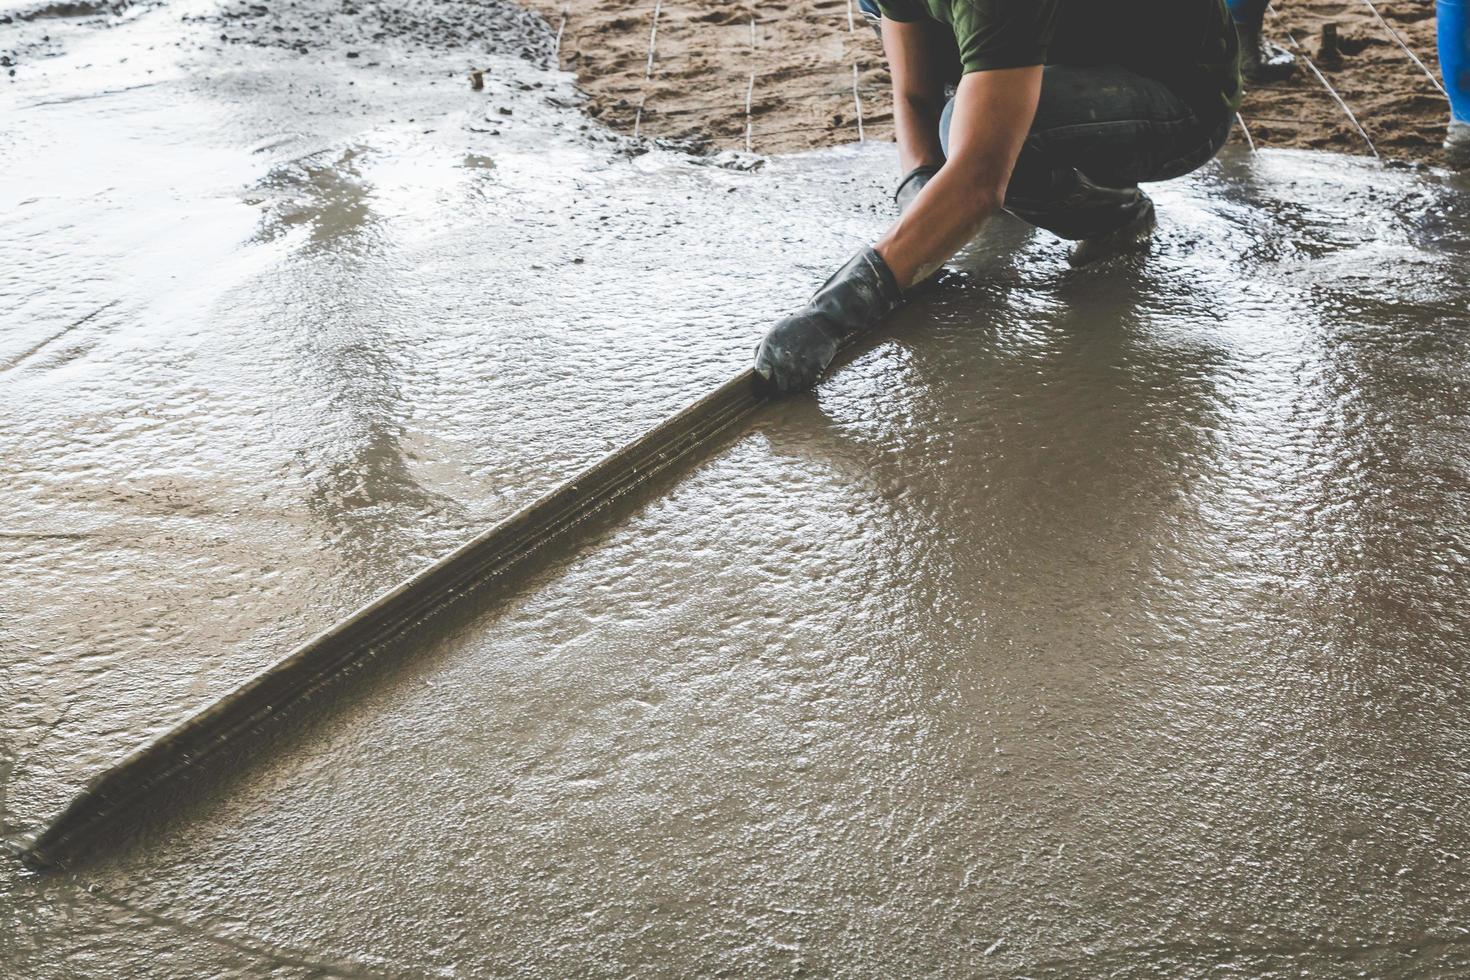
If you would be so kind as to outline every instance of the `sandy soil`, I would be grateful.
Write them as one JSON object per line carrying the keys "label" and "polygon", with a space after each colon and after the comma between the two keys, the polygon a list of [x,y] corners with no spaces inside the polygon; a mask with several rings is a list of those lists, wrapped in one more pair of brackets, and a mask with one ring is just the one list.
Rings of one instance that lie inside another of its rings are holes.
{"label": "sandy soil", "polygon": [[[589,97],[586,110],[613,128],[720,149],[747,149],[747,121],[750,147],[758,152],[796,151],[854,141],[859,137],[854,65],[866,139],[892,139],[888,75],[879,43],[856,9],[856,0],[809,0],[755,9],[743,0],[684,0],[660,3],[656,35],[653,29],[654,0],[568,0],[529,0],[562,37],[559,52],[562,66],[575,72]],[[655,41],[651,72],[648,48]]]}
{"label": "sandy soil", "polygon": [[[202,18],[220,23],[223,40],[264,43],[305,52],[326,43],[361,42],[369,59],[372,47],[391,39],[453,57],[455,70],[474,63],[479,48],[513,49],[529,60],[546,64],[555,53],[587,94],[586,111],[614,130],[669,140],[695,150],[749,149],[763,153],[800,151],[859,139],[892,139],[889,78],[878,41],[849,0],[808,0],[756,8],[746,0],[525,0],[547,22],[462,0],[392,4],[374,0],[341,0],[303,15],[301,9],[257,0],[228,0]],[[1367,154],[1370,142],[1386,158],[1439,163],[1448,105],[1435,83],[1408,55],[1364,0],[1282,0],[1267,29],[1283,45],[1299,44],[1356,117],[1363,134],[1306,65],[1287,83],[1251,90],[1240,113],[1256,146],[1320,148]],[[42,3],[1,5],[0,73],[57,50],[54,34],[61,21],[108,20],[132,2]],[[1430,71],[1437,73],[1433,0],[1382,0],[1377,10]],[[1323,25],[1337,25],[1340,54],[1322,52]]]}
{"label": "sandy soil", "polygon": [[[857,102],[861,102],[863,136],[891,140],[889,83],[880,45],[857,12],[843,0],[812,0],[755,8],[742,0],[682,0],[659,3],[651,73],[648,60],[656,0],[530,0],[562,37],[559,54],[563,67],[576,72],[589,97],[587,111],[615,129],[683,141],[713,149],[753,149],[758,152],[793,151],[852,141],[859,135]],[[1444,97],[1377,20],[1365,0],[1283,0],[1268,30],[1286,46],[1289,32],[1339,92],[1383,157],[1438,161],[1448,106]],[[1304,67],[1291,82],[1249,92],[1241,113],[1257,146],[1326,148],[1352,153],[1369,153],[1368,144],[1312,72]],[[1431,71],[1436,71],[1433,0],[1385,0],[1377,9]],[[1341,55],[1318,58],[1323,24],[1337,24]]]}
{"label": "sandy soil", "polygon": [[[1286,1],[1275,19],[1268,18],[1268,30],[1289,48],[1293,37],[1342,98],[1382,157],[1438,162],[1443,159],[1442,145],[1448,114],[1446,99],[1434,82],[1407,54],[1364,0],[1318,0],[1314,2]],[[1312,72],[1304,67],[1293,79],[1281,85],[1249,91],[1241,112],[1257,145],[1326,148],[1355,153],[1369,153],[1368,144]],[[1375,0],[1378,12],[1417,57],[1438,78],[1433,0]],[[1323,24],[1337,24],[1340,54],[1335,58],[1321,50]]]}

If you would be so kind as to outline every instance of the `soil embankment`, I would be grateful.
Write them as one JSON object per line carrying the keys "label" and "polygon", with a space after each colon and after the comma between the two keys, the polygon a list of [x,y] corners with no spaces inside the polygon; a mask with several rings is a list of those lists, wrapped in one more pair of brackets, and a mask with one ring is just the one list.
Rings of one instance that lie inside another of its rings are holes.
{"label": "soil embankment", "polygon": [[[639,0],[529,0],[562,37],[559,53],[562,66],[575,72],[590,98],[586,110],[614,129],[677,140],[720,150],[753,148],[757,152],[797,151],[856,140],[860,102],[864,136],[892,139],[889,82],[881,47],[855,8],[843,0],[805,0],[773,7],[754,7],[742,0]],[[1391,158],[1438,162],[1448,109],[1445,98],[1363,0],[1284,0],[1268,23],[1268,32],[1286,47],[1294,37],[1352,111],[1381,155]],[[1257,146],[1317,148],[1368,154],[1367,143],[1321,82],[1304,64],[1292,81],[1250,91],[1241,113]],[[1388,0],[1376,6],[1384,19],[1429,69],[1437,73],[1433,0]],[[1322,29],[1336,24],[1338,55],[1321,52]]]}

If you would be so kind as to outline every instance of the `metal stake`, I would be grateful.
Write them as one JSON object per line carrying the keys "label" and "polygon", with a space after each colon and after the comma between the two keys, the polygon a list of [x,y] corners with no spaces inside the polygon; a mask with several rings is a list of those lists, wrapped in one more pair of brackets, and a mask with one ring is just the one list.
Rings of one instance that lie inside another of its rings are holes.
{"label": "metal stake", "polygon": [[752,152],[752,137],[753,133],[752,114],[753,89],[756,76],[752,71],[749,80],[745,105],[746,128],[745,135],[746,152]]}
{"label": "metal stake", "polygon": [[661,8],[661,0],[656,0],[652,18],[645,71],[643,90],[640,94],[640,101],[635,116],[634,139],[638,138],[641,127],[641,120],[646,102],[647,86],[650,80],[655,57],[657,27]]}

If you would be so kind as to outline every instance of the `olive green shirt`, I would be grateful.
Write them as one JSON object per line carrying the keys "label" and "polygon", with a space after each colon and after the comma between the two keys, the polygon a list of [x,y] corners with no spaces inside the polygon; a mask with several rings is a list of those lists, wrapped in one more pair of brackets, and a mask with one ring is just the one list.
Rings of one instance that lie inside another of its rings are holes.
{"label": "olive green shirt", "polygon": [[1239,106],[1242,90],[1235,29],[1222,0],[875,0],[885,18],[906,23],[930,17],[952,28],[964,72],[1053,64],[1097,65],[1116,64],[1165,83],[1199,113],[1233,112]]}

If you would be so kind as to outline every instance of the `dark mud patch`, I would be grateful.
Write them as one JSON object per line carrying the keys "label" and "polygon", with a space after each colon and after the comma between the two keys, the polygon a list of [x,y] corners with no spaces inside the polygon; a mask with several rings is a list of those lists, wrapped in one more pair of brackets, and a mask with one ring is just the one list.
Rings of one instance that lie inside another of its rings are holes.
{"label": "dark mud patch", "polygon": [[61,49],[60,37],[53,37],[51,32],[63,30],[69,25],[104,26],[111,20],[135,7],[155,5],[159,0],[58,0],[10,10],[0,15],[0,70],[13,79],[17,68],[27,61],[57,53]]}
{"label": "dark mud patch", "polygon": [[481,53],[514,54],[546,68],[553,63],[555,39],[545,22],[537,15],[511,2],[467,2],[463,0],[422,0],[408,3],[344,0],[336,4],[264,3],[239,0],[222,5],[217,12],[186,18],[197,23],[218,24],[222,42],[290,49],[303,54],[347,47],[347,57],[366,65],[373,64],[372,49],[392,46],[446,55],[463,55],[470,63]]}
{"label": "dark mud patch", "polygon": [[0,18],[0,23],[24,22],[57,18],[79,18],[106,15],[117,15],[133,6],[133,0],[109,0],[109,2],[67,2],[49,3],[12,13]]}

